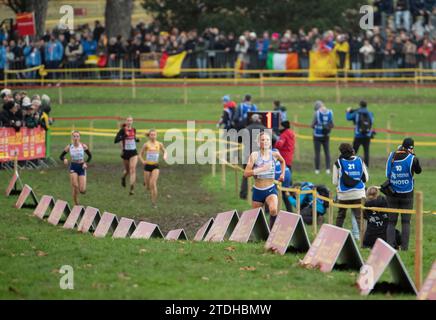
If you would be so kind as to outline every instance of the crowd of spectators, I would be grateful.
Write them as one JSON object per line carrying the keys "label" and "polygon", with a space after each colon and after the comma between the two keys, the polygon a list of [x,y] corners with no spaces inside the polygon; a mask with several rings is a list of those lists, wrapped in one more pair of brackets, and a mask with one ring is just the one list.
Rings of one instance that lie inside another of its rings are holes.
{"label": "crowd of spectators", "polygon": [[2,109],[0,111],[0,127],[6,127],[13,128],[18,132],[22,127],[33,128],[40,126],[46,130],[50,127],[50,123],[49,115],[51,110],[49,95],[44,94],[41,96],[38,95],[28,96],[25,91],[17,91],[13,92],[9,89],[5,88],[1,90],[0,95],[2,105]]}
{"label": "crowd of spectators", "polygon": [[[127,40],[120,36],[108,38],[103,25],[97,20],[92,27],[87,24],[79,26],[74,32],[58,28],[48,30],[42,38],[27,41],[5,27],[0,32],[0,79],[3,78],[4,69],[24,69],[44,64],[47,69],[68,68],[77,68],[90,64],[90,56],[98,67],[118,67],[122,61],[124,68],[140,67],[141,55],[148,55],[149,59],[157,59],[162,52],[171,55],[186,51],[187,56],[182,67],[189,68],[212,68],[234,67],[238,57],[244,69],[266,69],[268,52],[298,53],[299,68],[304,69],[309,68],[309,51],[336,51],[339,57],[338,68],[348,67],[352,69],[413,68],[418,67],[432,69],[436,69],[436,0],[375,0],[373,5],[376,9],[373,29],[356,33],[351,33],[338,27],[321,32],[318,28],[293,30],[286,30],[279,32],[266,31],[261,34],[251,31],[246,31],[239,35],[232,32],[226,33],[214,27],[201,31],[196,30],[182,31],[175,27],[167,31],[161,30],[157,21],[147,24],[141,22],[132,28],[130,36]],[[38,76],[37,72],[29,72],[22,76],[33,78]]]}

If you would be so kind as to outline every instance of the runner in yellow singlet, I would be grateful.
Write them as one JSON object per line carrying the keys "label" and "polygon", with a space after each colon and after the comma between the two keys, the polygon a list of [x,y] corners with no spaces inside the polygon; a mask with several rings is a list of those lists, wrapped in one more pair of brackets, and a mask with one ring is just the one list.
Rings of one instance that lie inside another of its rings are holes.
{"label": "runner in yellow singlet", "polygon": [[151,200],[153,208],[157,208],[157,204],[156,206],[158,192],[157,187],[157,181],[159,177],[160,170],[159,169],[159,157],[162,152],[164,161],[167,159],[167,154],[164,145],[156,140],[157,138],[157,133],[155,129],[151,129],[146,135],[149,140],[145,143],[141,149],[139,156],[141,161],[144,166],[144,184],[146,188],[150,191],[151,195]]}

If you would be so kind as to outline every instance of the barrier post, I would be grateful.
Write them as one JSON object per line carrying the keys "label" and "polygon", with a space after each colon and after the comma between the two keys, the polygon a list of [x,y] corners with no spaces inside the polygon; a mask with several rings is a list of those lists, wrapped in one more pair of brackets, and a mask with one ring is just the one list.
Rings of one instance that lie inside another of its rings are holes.
{"label": "barrier post", "polygon": [[18,151],[15,152],[14,161],[14,173],[17,174],[18,172]]}
{"label": "barrier post", "polygon": [[365,232],[364,227],[364,212],[363,208],[365,203],[365,198],[362,198],[361,201],[361,208],[359,209],[360,211],[360,224],[359,228],[360,234],[360,245],[362,248],[363,244],[364,232]]}
{"label": "barrier post", "polygon": [[132,98],[135,99],[136,99],[136,88],[135,73],[135,69],[132,73]]}
{"label": "barrier post", "polygon": [[390,134],[391,126],[391,114],[388,118],[386,126],[387,130],[387,140],[386,149],[386,153],[389,154],[391,150],[391,132]]}
{"label": "barrier post", "polygon": [[120,83],[118,84],[122,85],[123,79],[123,59],[120,60],[119,75]]}
{"label": "barrier post", "polygon": [[298,188],[297,186],[297,190],[295,194],[296,200],[296,210],[298,215],[300,215],[301,207],[300,190],[299,186]]}
{"label": "barrier post", "polygon": [[[295,157],[297,161],[301,161],[300,150],[297,135],[298,137],[298,128],[295,124],[293,128],[296,137],[295,140],[295,148],[294,146]],[[294,124],[298,123],[298,114],[294,114]]]}
{"label": "barrier post", "polygon": [[422,289],[421,288],[422,282],[422,271],[423,251],[423,247],[422,249],[423,243],[423,195],[422,191],[418,191],[415,195],[416,207],[416,219],[415,242],[415,283],[418,290]]}
{"label": "barrier post", "polygon": [[238,174],[237,170],[238,172],[236,165],[234,168],[235,184],[235,193],[237,197],[238,194]]}
{"label": "barrier post", "polygon": [[312,217],[313,235],[316,236],[317,234],[317,228],[318,230],[317,221],[317,193],[315,188],[312,192],[313,199],[312,204]]}
{"label": "barrier post", "polygon": [[260,94],[261,98],[264,98],[264,85],[263,72],[260,72]]}
{"label": "barrier post", "polygon": [[250,178],[247,178],[247,183],[248,187],[247,194],[247,201],[251,206],[252,190],[252,185],[253,187],[252,181],[252,177],[248,177]]}
{"label": "barrier post", "polygon": [[329,198],[330,200],[331,198],[332,202],[329,203],[328,214],[328,224],[333,225],[333,207],[334,209],[333,204],[333,192],[331,190],[329,193]]}
{"label": "barrier post", "polygon": [[212,177],[215,177],[216,175],[216,164],[214,163],[211,164],[211,169]]}
{"label": "barrier post", "polygon": [[338,77],[337,72],[335,77],[336,83],[336,103],[341,103],[341,99],[340,90]]}
{"label": "barrier post", "polygon": [[62,105],[63,103],[62,87],[62,86],[60,83],[58,87],[58,92],[59,104]]}
{"label": "barrier post", "polygon": [[414,75],[414,83],[415,93],[417,96],[418,92],[418,74],[416,69],[415,68]]}
{"label": "barrier post", "polygon": [[226,181],[226,165],[227,164],[223,163],[221,165],[221,185],[222,189],[225,189]]}
{"label": "barrier post", "polygon": [[280,181],[277,186],[278,196],[278,202],[277,211],[279,212],[281,210],[281,206],[283,201],[282,192],[281,187],[282,189],[282,184]]}
{"label": "barrier post", "polygon": [[91,134],[89,136],[89,149],[92,150],[93,150],[93,138],[94,134],[93,136],[94,130],[94,120],[91,120],[90,123],[90,132]]}
{"label": "barrier post", "polygon": [[4,75],[4,87],[7,88],[8,84],[8,74],[7,70],[5,70]]}
{"label": "barrier post", "polygon": [[184,103],[185,105],[188,104],[188,96],[187,85],[186,76],[184,77],[183,90],[183,94],[184,98],[183,96]]}

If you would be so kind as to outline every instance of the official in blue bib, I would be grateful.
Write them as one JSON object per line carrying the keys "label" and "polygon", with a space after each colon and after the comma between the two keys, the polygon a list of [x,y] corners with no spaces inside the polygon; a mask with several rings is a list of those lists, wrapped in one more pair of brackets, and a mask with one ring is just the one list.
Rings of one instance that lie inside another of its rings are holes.
{"label": "official in blue bib", "polygon": [[[387,195],[387,203],[389,208],[406,209],[413,209],[414,179],[414,174],[420,174],[422,170],[418,159],[415,155],[414,148],[414,140],[411,138],[405,138],[401,146],[394,152],[390,154],[386,163],[386,177],[389,181],[390,187],[393,193]],[[408,250],[409,239],[410,235],[410,226],[411,214],[401,214],[402,235],[401,240],[401,250]],[[398,219],[398,213],[389,213],[389,220],[387,230],[387,241],[393,248],[396,244],[396,234],[395,229]]]}
{"label": "official in blue bib", "polygon": [[[369,177],[366,166],[360,157],[356,156],[353,147],[348,143],[342,143],[339,148],[340,156],[333,167],[332,183],[337,186],[337,198],[339,203],[348,205],[361,204],[362,199],[365,198],[365,183],[369,181]],[[351,210],[355,219],[358,224],[353,224],[352,234],[356,240],[360,240],[360,232],[359,228],[360,224],[360,208],[352,208]],[[346,216],[347,208],[339,208],[336,223],[337,226],[342,227]]]}

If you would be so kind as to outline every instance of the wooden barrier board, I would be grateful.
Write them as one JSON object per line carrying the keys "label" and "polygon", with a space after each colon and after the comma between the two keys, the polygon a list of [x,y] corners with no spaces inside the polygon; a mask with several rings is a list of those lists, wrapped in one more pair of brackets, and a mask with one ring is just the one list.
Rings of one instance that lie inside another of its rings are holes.
{"label": "wooden barrier board", "polygon": [[265,245],[265,249],[273,251],[283,255],[289,250],[294,250],[298,252],[307,252],[310,247],[310,242],[301,215],[296,214],[284,211],[280,211],[268,238]]}
{"label": "wooden barrier board", "polygon": [[421,300],[436,300],[436,260],[432,263],[432,267],[420,291],[419,290],[418,299]]}
{"label": "wooden barrier board", "polygon": [[223,241],[231,235],[239,220],[239,218],[236,209],[231,211],[223,212],[218,214],[214,220],[214,222],[208,233],[204,239],[204,241],[219,242]]}
{"label": "wooden barrier board", "polygon": [[129,218],[122,217],[119,222],[117,227],[114,232],[112,236],[114,238],[124,238],[129,237],[132,235],[136,228],[136,224],[134,220]]}
{"label": "wooden barrier board", "polygon": [[396,250],[383,240],[379,238],[376,241],[366,262],[361,269],[357,280],[357,284],[361,294],[366,295],[373,291],[377,291],[377,287],[376,285],[380,278],[387,268],[390,270],[395,287],[397,292],[410,293],[416,294],[417,292],[415,286],[410,277],[403,263]]}
{"label": "wooden barrier board", "polygon": [[79,205],[75,205],[72,209],[68,217],[63,226],[63,228],[68,229],[72,229],[76,227],[82,219],[84,211],[84,207]]}
{"label": "wooden barrier board", "polygon": [[204,240],[205,236],[206,236],[210,229],[213,224],[214,220],[213,218],[210,218],[200,227],[195,235],[193,240],[196,241],[200,241]]}
{"label": "wooden barrier board", "polygon": [[159,238],[163,238],[162,232],[161,231],[158,225],[143,221],[141,221],[138,225],[134,232],[132,233],[131,238],[134,239],[140,239]]}
{"label": "wooden barrier board", "polygon": [[7,197],[11,195],[16,195],[20,193],[21,191],[21,190],[17,188],[17,182],[21,182],[19,176],[18,172],[14,172],[14,173],[11,178],[5,191],[5,194]]}
{"label": "wooden barrier board", "polygon": [[239,220],[239,221],[229,239],[231,241],[246,243],[249,241],[254,241],[267,240],[270,231],[262,208],[258,208],[249,210],[243,212]]}
{"label": "wooden barrier board", "polygon": [[68,203],[66,201],[62,200],[57,200],[52,210],[48,219],[48,222],[53,225],[58,225],[60,221],[65,222],[68,218],[70,214],[71,210]]}
{"label": "wooden barrier board", "polygon": [[350,231],[339,227],[327,224],[323,224],[318,234],[302,262],[302,265],[311,268],[318,268],[323,272],[331,272],[335,266],[340,265],[347,269],[358,270],[362,267],[363,261],[359,251]]}
{"label": "wooden barrier board", "polygon": [[15,205],[16,208],[21,209],[25,204],[30,195],[30,197],[32,201],[32,204],[26,204],[26,207],[34,208],[38,205],[38,201],[35,194],[32,189],[31,187],[26,184],[23,188],[21,192]]}
{"label": "wooden barrier board", "polygon": [[104,237],[109,233],[113,233],[116,228],[117,228],[118,224],[118,220],[117,216],[113,214],[108,212],[104,212],[99,223],[98,224],[93,235],[96,237]]}
{"label": "wooden barrier board", "polygon": [[95,231],[96,228],[101,218],[99,210],[93,207],[88,206],[86,208],[82,218],[78,226],[78,232],[84,232],[82,233]]}
{"label": "wooden barrier board", "polygon": [[167,240],[188,240],[187,236],[184,230],[185,229],[177,229],[169,231],[165,238]]}
{"label": "wooden barrier board", "polygon": [[49,208],[52,209],[54,205],[54,200],[52,196],[47,195],[43,195],[40,200],[38,204],[33,213],[33,215],[41,219],[42,219],[48,215],[48,210]]}

